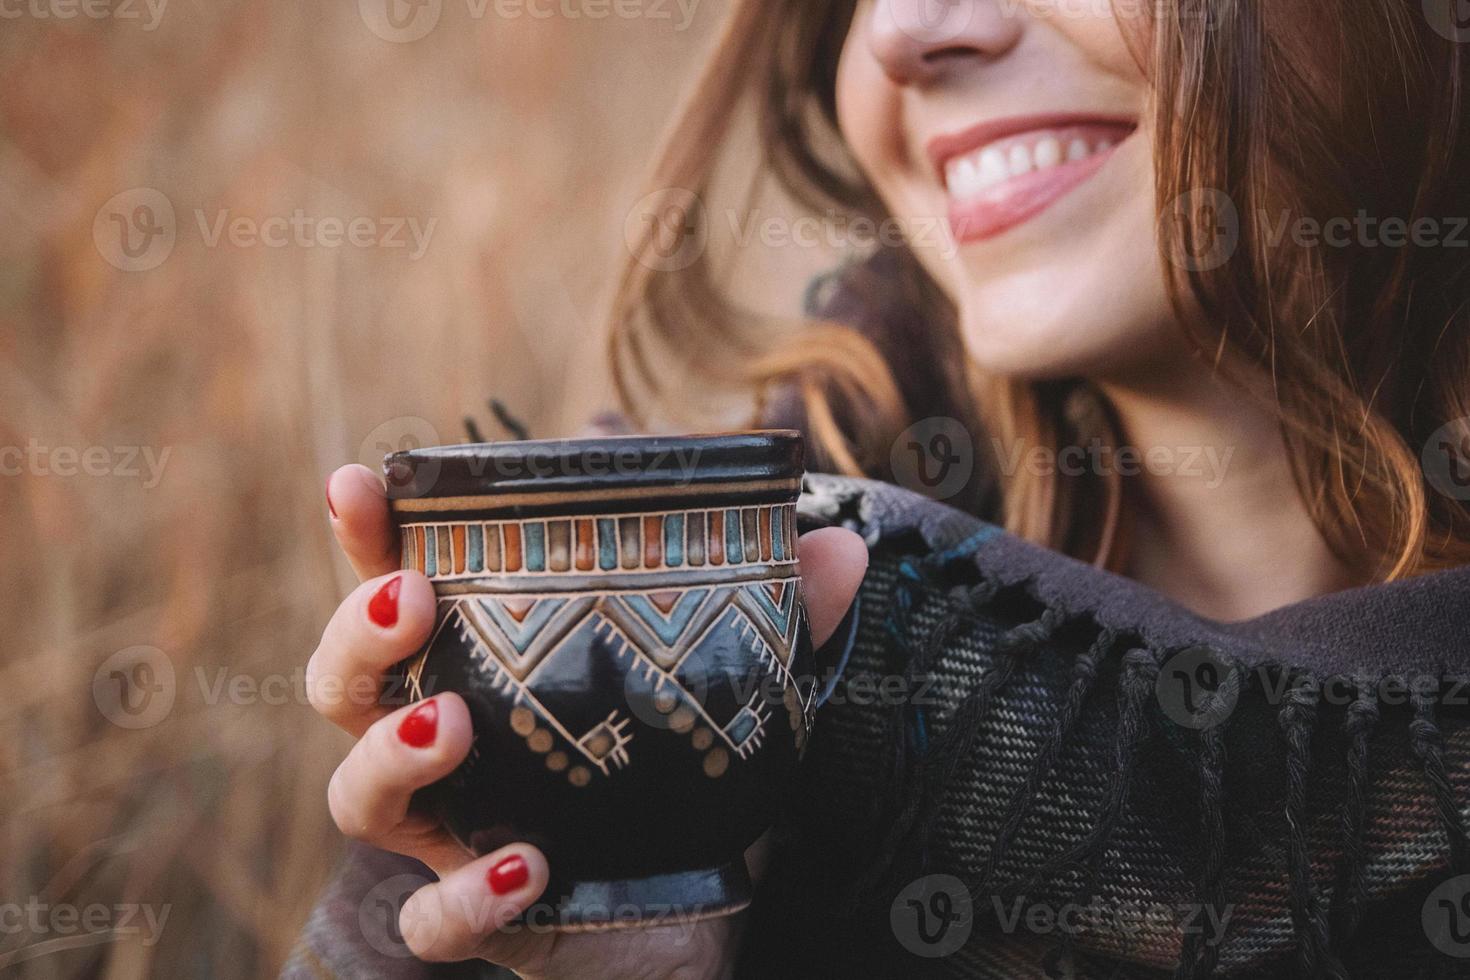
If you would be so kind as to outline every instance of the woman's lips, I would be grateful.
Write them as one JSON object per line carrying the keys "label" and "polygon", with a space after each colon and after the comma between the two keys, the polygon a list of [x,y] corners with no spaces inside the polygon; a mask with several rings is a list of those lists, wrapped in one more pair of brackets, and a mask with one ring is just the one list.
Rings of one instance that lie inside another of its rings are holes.
{"label": "woman's lips", "polygon": [[1061,116],[1017,118],[982,125],[952,137],[942,137],[930,144],[930,153],[950,195],[949,221],[956,241],[963,244],[992,238],[1035,217],[1096,173],[1116,151],[1117,145],[1137,128],[1132,122],[1067,115]]}

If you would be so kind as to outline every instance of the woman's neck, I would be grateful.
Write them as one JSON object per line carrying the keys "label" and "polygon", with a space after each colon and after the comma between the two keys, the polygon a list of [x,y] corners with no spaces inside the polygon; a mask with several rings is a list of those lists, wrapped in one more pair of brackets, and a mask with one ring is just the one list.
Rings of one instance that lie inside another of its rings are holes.
{"label": "woman's neck", "polygon": [[1132,525],[1127,574],[1200,614],[1223,622],[1249,619],[1285,605],[1355,585],[1350,572],[1324,541],[1294,480],[1280,428],[1272,413],[1259,401],[1219,378],[1207,367],[1191,361],[1190,368],[1144,386],[1102,386],[1119,417],[1123,444],[1137,449],[1144,461],[1136,475],[1125,475]]}

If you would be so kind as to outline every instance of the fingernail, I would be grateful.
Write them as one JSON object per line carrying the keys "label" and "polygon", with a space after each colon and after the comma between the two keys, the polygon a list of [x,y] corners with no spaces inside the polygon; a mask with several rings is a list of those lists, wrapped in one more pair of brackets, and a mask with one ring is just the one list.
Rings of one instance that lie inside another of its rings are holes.
{"label": "fingernail", "polygon": [[369,601],[368,612],[374,623],[383,628],[391,628],[398,620],[398,602],[401,585],[401,576],[394,576],[378,589]]}
{"label": "fingernail", "polygon": [[424,748],[434,743],[437,732],[437,702],[430,700],[422,703],[409,713],[398,726],[397,733],[401,741],[414,748]]}
{"label": "fingernail", "polygon": [[492,867],[487,874],[487,881],[492,892],[498,895],[505,895],[525,885],[529,878],[529,868],[523,857],[516,855],[504,859]]}
{"label": "fingernail", "polygon": [[338,516],[331,498],[330,492],[331,476],[329,475],[326,482],[326,499],[328,504],[330,516],[335,520]]}

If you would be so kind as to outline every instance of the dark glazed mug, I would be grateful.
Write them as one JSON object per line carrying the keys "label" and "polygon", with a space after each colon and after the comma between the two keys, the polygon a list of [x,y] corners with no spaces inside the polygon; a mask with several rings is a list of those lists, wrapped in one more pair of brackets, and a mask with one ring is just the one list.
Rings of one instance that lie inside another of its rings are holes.
{"label": "dark glazed mug", "polygon": [[411,699],[451,690],[466,698],[476,737],[465,764],[419,797],[477,855],[521,839],[543,848],[552,868],[552,885],[525,917],[529,925],[576,931],[733,914],[751,900],[743,852],[771,825],[810,733],[814,677],[796,554],[795,504],[802,475],[803,446],[798,433],[781,431],[675,438],[653,437],[459,446],[400,453],[386,459],[390,506],[401,535],[404,567],[428,574],[438,595],[438,622],[424,650],[402,666]]}

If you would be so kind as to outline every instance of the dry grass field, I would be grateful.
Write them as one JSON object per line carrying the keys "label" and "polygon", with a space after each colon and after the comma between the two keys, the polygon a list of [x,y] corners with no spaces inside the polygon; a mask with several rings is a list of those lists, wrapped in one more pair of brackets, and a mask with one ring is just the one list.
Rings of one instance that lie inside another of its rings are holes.
{"label": "dry grass field", "polygon": [[389,447],[463,438],[462,419],[498,397],[541,435],[567,434],[608,404],[600,312],[655,143],[718,27],[725,1],[620,5],[645,16],[574,17],[578,3],[506,4],[497,0],[366,0],[334,4],[268,0],[9,0],[0,9],[0,564],[0,973],[24,977],[273,976],[342,846],[324,806],[325,782],[349,743],[306,705],[300,670],[351,574],[330,540],[321,488],[326,474],[347,460],[375,464]]}

